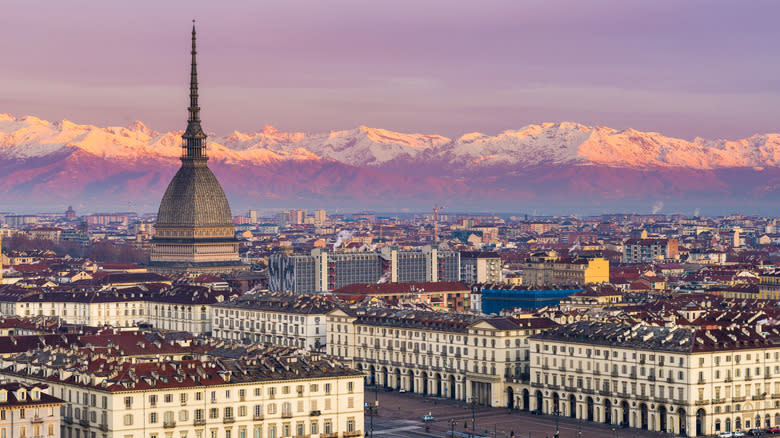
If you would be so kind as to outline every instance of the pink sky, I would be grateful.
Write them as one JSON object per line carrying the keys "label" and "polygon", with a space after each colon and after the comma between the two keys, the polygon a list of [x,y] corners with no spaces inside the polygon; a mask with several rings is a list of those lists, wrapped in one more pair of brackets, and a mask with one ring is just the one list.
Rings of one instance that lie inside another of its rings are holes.
{"label": "pink sky", "polygon": [[185,128],[190,19],[198,19],[200,76],[204,126],[208,132],[254,131],[269,123],[283,130],[321,131],[366,125],[407,132],[425,132],[453,136],[472,131],[491,133],[539,122],[569,120],[589,124],[657,131],[680,137],[736,138],[764,132],[778,132],[780,59],[780,3],[719,1],[490,1],[433,0],[357,1],[282,0],[217,2],[207,1],[62,2],[37,0],[4,4],[0,22],[0,112],[101,125],[126,125],[137,119],[160,131]]}

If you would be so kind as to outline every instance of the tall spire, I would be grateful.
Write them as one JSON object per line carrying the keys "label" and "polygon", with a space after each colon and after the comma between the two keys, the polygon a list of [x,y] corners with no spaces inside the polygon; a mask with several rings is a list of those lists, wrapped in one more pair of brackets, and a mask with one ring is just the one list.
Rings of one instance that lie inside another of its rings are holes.
{"label": "tall spire", "polygon": [[195,20],[193,20],[192,36],[191,63],[190,92],[190,104],[188,110],[189,114],[187,128],[182,137],[183,143],[182,160],[185,161],[201,160],[205,161],[207,158],[205,151],[205,144],[206,136],[200,124],[200,108],[198,102],[198,91],[196,51],[196,39]]}

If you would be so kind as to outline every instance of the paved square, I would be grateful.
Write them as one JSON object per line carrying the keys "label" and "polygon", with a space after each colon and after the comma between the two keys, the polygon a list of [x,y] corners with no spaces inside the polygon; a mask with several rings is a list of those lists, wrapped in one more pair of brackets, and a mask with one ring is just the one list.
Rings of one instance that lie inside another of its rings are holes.
{"label": "paved square", "polygon": [[[382,388],[376,393],[372,387],[365,390],[365,401],[372,405],[377,398],[380,406],[373,418],[373,435],[380,437],[445,437],[454,428],[456,436],[467,437],[472,433],[472,409],[464,402],[405,393],[385,392]],[[553,438],[556,429],[556,417],[546,415],[533,415],[528,412],[498,408],[476,407],[474,411],[475,426],[475,435],[487,437],[509,438],[513,432],[516,438]],[[559,417],[557,423],[560,438],[595,438],[670,437],[673,435],[634,429],[622,429],[608,425],[576,420],[566,417]],[[370,435],[371,417],[367,408],[365,432]],[[429,413],[434,416],[435,420],[427,423],[422,422],[422,416]]]}

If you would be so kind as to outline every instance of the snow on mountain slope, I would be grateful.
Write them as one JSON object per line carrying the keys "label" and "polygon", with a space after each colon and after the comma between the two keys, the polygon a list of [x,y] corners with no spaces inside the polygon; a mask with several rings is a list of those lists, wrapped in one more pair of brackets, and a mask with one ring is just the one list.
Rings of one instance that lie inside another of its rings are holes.
{"label": "snow on mountain slope", "polygon": [[[448,171],[501,167],[520,168],[547,165],[601,165],[610,167],[711,169],[745,167],[759,168],[780,166],[780,134],[757,135],[741,140],[707,140],[699,138],[692,141],[668,137],[652,132],[642,132],[631,129],[619,130],[599,126],[593,127],[570,122],[529,125],[517,130],[508,130],[494,136],[477,133],[466,134],[455,140],[437,135],[399,133],[362,126],[356,129],[313,134],[298,132],[286,133],[269,126],[258,132],[244,133],[235,132],[225,137],[209,136],[208,153],[212,159],[235,163],[264,163],[281,160],[303,160],[330,159],[354,166],[375,168],[429,165],[429,172],[436,173],[437,165],[447,166]],[[68,121],[50,122],[30,116],[16,118],[7,114],[0,114],[0,159],[25,159],[78,150],[107,159],[152,159],[175,160],[180,154],[181,131],[161,133],[151,130],[139,121],[125,127],[101,127],[74,124]]]}
{"label": "snow on mountain slope", "polygon": [[576,123],[566,122],[562,123],[547,123],[539,125],[530,125],[517,130],[508,130],[492,137],[479,133],[472,133],[463,135],[453,143],[447,154],[450,162],[485,166],[493,164],[515,164],[527,166],[545,164],[558,164],[574,162],[583,160],[578,153],[578,148],[588,137],[592,128]]}

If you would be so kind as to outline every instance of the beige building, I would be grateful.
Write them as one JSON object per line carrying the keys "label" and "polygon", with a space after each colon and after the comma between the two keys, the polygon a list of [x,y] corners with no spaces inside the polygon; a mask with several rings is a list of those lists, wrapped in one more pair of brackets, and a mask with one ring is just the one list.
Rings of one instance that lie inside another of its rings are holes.
{"label": "beige building", "polygon": [[511,405],[514,395],[506,391],[508,382],[519,382],[528,375],[528,336],[555,325],[551,320],[538,318],[521,319],[488,317],[482,318],[475,315],[443,312],[429,312],[376,308],[358,312],[338,308],[328,315],[328,353],[365,372],[369,383],[415,393],[475,402],[482,405],[497,406]]}
{"label": "beige building", "polygon": [[701,436],[780,424],[780,345],[778,328],[735,327],[711,329],[692,329],[640,326],[635,327],[593,322],[579,322],[533,336],[530,340],[530,389],[520,385],[515,389],[520,395],[518,401],[523,408],[585,420],[689,436]]}
{"label": "beige building", "polygon": [[335,308],[334,303],[322,295],[306,295],[283,293],[249,293],[214,306],[213,327],[212,334],[215,338],[249,342],[301,347],[311,350],[318,350],[326,345],[327,314]]}
{"label": "beige building", "polygon": [[542,286],[605,283],[609,283],[609,261],[601,257],[588,257],[562,258],[555,251],[535,253],[523,263],[523,275],[522,280],[524,285],[531,285]]}
{"label": "beige building", "polygon": [[80,292],[53,292],[42,290],[35,292],[20,288],[8,288],[0,294],[0,311],[3,315],[24,317],[37,316],[57,316],[67,323],[93,326],[134,327],[140,324],[149,324],[162,330],[187,331],[196,335],[212,332],[213,305],[237,294],[230,291],[215,291],[205,287],[193,286],[168,287],[164,285],[141,285],[136,287],[119,288],[115,290]]}
{"label": "beige building", "polygon": [[0,437],[7,438],[60,438],[60,410],[64,402],[46,393],[49,385],[45,384],[24,385],[17,383],[1,383],[0,388]]}
{"label": "beige building", "polygon": [[[31,383],[47,382],[55,394],[67,402],[63,408],[64,436],[68,438],[116,437],[127,438],[269,438],[301,436],[327,438],[363,436],[363,375],[320,356],[308,356],[277,350],[251,355],[245,360],[223,358],[182,360],[119,358],[98,354],[51,349],[33,353],[42,361],[33,365],[22,359],[5,359],[0,375],[9,380]],[[56,360],[73,361],[73,366],[61,368]],[[47,359],[50,352],[55,360]]]}
{"label": "beige building", "polygon": [[480,283],[498,283],[502,281],[502,266],[500,256],[494,252],[461,252],[460,257],[460,281],[467,284]]}

